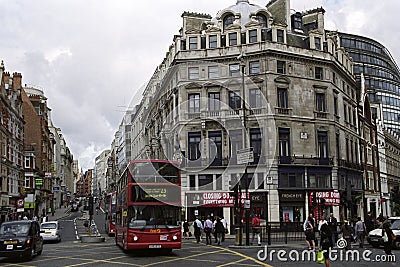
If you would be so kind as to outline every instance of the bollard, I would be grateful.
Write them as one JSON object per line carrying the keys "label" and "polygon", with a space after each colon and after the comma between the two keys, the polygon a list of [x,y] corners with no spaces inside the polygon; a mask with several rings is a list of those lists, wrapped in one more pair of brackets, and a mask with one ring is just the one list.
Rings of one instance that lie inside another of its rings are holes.
{"label": "bollard", "polygon": [[269,224],[267,227],[267,236],[268,240],[266,241],[268,241],[268,245],[271,245],[271,227]]}

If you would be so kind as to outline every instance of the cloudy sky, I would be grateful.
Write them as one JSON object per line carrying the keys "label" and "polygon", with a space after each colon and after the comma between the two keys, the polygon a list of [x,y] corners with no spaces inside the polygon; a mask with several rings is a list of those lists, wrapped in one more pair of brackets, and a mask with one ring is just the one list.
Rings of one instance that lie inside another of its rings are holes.
{"label": "cloudy sky", "polygon": [[[182,23],[181,15],[183,11],[190,11],[209,14],[214,17],[219,10],[236,3],[236,0],[144,0],[0,0],[0,60],[4,60],[6,70],[10,72],[21,72],[23,76],[23,83],[41,88],[48,98],[48,104],[52,110],[52,119],[54,124],[61,128],[68,145],[75,158],[84,170],[94,167],[94,159],[102,150],[110,148],[110,144],[123,116],[123,112],[132,100],[139,101],[135,94],[148,80],[158,64],[162,61],[174,35],[178,33]],[[327,29],[359,34],[370,37],[384,44],[391,52],[396,61],[400,63],[400,45],[398,41],[400,29],[396,21],[400,7],[400,1],[388,0],[378,2],[370,0],[291,0],[291,8],[297,11],[302,11],[322,6],[325,10],[325,25]],[[250,3],[265,6],[268,1],[260,0],[250,0]]]}

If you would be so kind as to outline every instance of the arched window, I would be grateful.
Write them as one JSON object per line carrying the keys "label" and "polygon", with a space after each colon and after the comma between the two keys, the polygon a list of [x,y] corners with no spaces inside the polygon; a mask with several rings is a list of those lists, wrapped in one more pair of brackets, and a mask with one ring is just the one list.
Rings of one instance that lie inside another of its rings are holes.
{"label": "arched window", "polygon": [[257,14],[256,16],[256,20],[260,23],[262,28],[267,28],[267,19],[265,15],[261,14]]}
{"label": "arched window", "polygon": [[229,14],[225,16],[224,21],[223,19],[224,30],[229,26],[233,24],[234,20],[235,20],[234,15],[230,14]]}

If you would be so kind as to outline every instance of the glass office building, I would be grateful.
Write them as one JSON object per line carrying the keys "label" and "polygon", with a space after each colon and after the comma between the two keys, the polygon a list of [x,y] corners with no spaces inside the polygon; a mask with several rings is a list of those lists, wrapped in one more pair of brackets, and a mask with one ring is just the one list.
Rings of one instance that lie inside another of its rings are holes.
{"label": "glass office building", "polygon": [[[378,42],[369,38],[361,36],[344,33],[340,33],[341,44],[354,60],[354,72],[358,81],[361,81],[361,73],[364,73],[365,79],[370,101],[374,104],[381,104],[382,110],[383,120],[387,128],[392,130],[400,136],[400,73],[399,68],[387,48]],[[372,112],[377,112],[376,108],[372,108]]]}

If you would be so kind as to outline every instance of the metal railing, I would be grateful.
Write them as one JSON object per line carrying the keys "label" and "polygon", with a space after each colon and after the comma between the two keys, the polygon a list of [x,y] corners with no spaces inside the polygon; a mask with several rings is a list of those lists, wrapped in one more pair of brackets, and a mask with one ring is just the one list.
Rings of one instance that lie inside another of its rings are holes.
{"label": "metal railing", "polygon": [[[283,243],[287,244],[292,241],[300,241],[305,240],[305,236],[303,228],[303,222],[271,222],[260,226],[260,233],[261,241],[270,244]],[[233,225],[231,231],[233,234],[235,229],[240,227],[236,225]],[[252,233],[250,230],[250,237],[252,237]],[[243,225],[243,230],[245,229],[245,225]]]}

